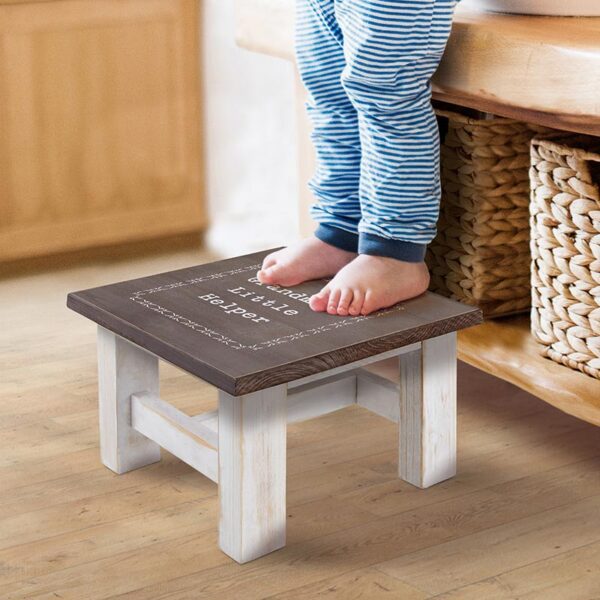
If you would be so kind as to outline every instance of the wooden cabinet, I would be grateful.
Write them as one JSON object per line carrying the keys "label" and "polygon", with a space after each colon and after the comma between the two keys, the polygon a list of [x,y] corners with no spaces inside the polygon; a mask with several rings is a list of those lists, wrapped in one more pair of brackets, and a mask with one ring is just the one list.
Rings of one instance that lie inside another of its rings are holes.
{"label": "wooden cabinet", "polygon": [[66,0],[12,3],[0,2],[0,261],[73,249],[199,230],[204,222],[199,103],[198,42],[198,0]]}

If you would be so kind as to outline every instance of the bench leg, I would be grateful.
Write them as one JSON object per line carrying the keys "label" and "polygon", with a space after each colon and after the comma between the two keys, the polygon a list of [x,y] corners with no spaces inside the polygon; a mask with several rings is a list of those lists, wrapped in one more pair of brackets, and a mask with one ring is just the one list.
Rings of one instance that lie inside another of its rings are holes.
{"label": "bench leg", "polygon": [[420,351],[410,352],[399,357],[400,364],[399,475],[402,479],[420,488],[426,488],[454,476],[456,472],[456,333],[451,333],[423,342]]}
{"label": "bench leg", "polygon": [[159,382],[157,358],[109,331],[99,326],[97,339],[98,353],[99,417],[101,458],[104,465],[119,474],[156,462],[160,460],[160,446],[131,428],[131,394],[144,391],[158,394]]}
{"label": "bench leg", "polygon": [[239,563],[245,563],[284,546],[286,533],[286,386],[282,385],[243,396],[234,397],[224,392],[219,391],[219,488],[220,510],[219,541],[221,549]]}

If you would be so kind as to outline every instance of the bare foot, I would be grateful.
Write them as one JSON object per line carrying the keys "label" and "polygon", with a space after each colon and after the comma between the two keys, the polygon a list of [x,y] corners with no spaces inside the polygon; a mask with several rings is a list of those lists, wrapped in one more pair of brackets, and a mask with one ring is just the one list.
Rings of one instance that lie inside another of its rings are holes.
{"label": "bare foot", "polygon": [[411,263],[385,257],[366,255],[359,255],[339,272],[319,293],[312,296],[310,300],[310,306],[314,311],[340,315],[367,315],[377,310],[391,306],[399,302],[419,295],[425,292],[429,285],[429,273],[425,263]]}
{"label": "bare foot", "polygon": [[311,237],[269,255],[264,259],[261,269],[256,273],[260,283],[285,286],[293,286],[309,280],[320,279],[333,276],[356,257],[356,253],[347,252],[324,242],[315,237]]}

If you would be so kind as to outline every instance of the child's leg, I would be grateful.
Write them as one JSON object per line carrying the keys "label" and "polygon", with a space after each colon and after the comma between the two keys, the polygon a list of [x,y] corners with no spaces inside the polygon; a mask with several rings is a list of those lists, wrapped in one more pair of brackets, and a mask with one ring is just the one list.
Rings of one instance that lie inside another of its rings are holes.
{"label": "child's leg", "polygon": [[358,249],[358,226],[361,216],[359,188],[361,152],[357,113],[342,85],[341,78],[345,63],[342,33],[336,20],[334,0],[296,0],[296,54],[299,71],[308,93],[307,108],[313,124],[312,138],[317,156],[317,169],[309,185],[316,200],[310,212],[319,225],[315,237],[275,253],[266,258],[258,277],[264,282],[293,285],[305,280],[332,276],[355,257]]}
{"label": "child's leg", "polygon": [[434,237],[439,208],[440,193],[438,127],[431,103],[431,77],[439,65],[450,31],[456,0],[336,0],[336,17],[343,33],[346,64],[342,76],[343,85],[358,113],[362,154],[360,187],[361,219],[359,226],[359,258],[347,267],[313,300],[312,308],[343,314],[367,313],[423,292],[428,286],[428,275],[423,262],[426,246]]}

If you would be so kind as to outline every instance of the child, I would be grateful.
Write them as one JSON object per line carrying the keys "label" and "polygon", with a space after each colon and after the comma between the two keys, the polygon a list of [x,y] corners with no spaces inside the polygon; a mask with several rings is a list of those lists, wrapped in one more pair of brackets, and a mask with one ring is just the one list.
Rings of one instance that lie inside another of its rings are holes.
{"label": "child", "polygon": [[297,0],[297,63],[309,96],[307,107],[314,126],[312,136],[317,156],[317,170],[309,185],[316,200],[310,211],[318,226],[313,237],[267,256],[257,276],[262,283],[292,286],[307,280],[334,277],[310,302],[311,309],[339,315],[365,315],[427,291],[430,276],[424,262],[426,246],[435,236],[440,196],[439,163],[439,132],[431,101],[431,78],[440,61],[448,39],[456,0]]}

